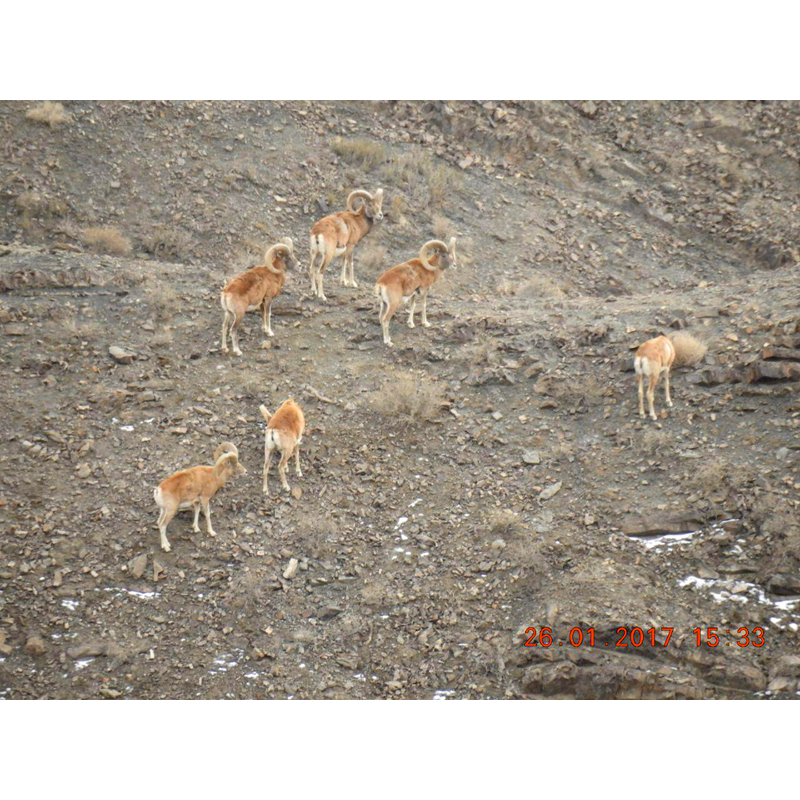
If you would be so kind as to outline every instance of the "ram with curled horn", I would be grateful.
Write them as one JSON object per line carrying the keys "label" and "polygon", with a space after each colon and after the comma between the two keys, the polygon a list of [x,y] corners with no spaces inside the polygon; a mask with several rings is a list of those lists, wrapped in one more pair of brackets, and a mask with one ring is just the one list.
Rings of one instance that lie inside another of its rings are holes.
{"label": "ram with curled horn", "polygon": [[228,282],[221,293],[221,304],[224,314],[222,329],[222,351],[228,353],[227,334],[230,333],[234,355],[241,356],[238,339],[238,328],[242,319],[247,311],[259,309],[262,311],[262,330],[270,337],[274,335],[271,326],[271,304],[284,285],[287,269],[298,267],[291,238],[286,237],[266,250],[264,265],[253,268],[235,277]]}
{"label": "ram with curled horn", "polygon": [[385,271],[378,279],[375,285],[375,292],[380,300],[380,318],[384,343],[389,346],[393,346],[389,333],[389,323],[401,302],[406,303],[411,301],[408,320],[408,328],[415,328],[414,316],[417,297],[421,297],[422,307],[422,326],[430,327],[427,317],[427,296],[430,289],[439,279],[445,269],[457,267],[456,252],[456,238],[452,237],[447,245],[442,240],[432,240],[425,243],[420,250],[419,256]]}
{"label": "ram with curled horn", "polygon": [[208,535],[217,536],[212,527],[209,502],[231,477],[246,474],[246,470],[239,460],[237,447],[232,443],[224,442],[215,450],[213,466],[198,466],[178,471],[162,481],[154,491],[154,499],[159,510],[159,515],[157,523],[160,533],[162,549],[167,553],[172,549],[167,537],[167,526],[179,510],[192,508],[194,512],[193,531],[198,534],[200,530],[198,523],[200,508],[204,512]]}
{"label": "ram with curled horn", "polygon": [[[378,189],[374,195],[364,190],[359,189],[351,192],[347,199],[346,211],[334,213],[321,219],[312,227],[310,235],[310,263],[309,270],[312,294],[323,301],[327,300],[323,288],[324,271],[333,259],[339,257],[343,258],[340,281],[343,286],[358,288],[354,275],[353,252],[355,247],[371,230],[375,222],[382,220],[383,189]],[[364,201],[356,206],[358,200]]]}

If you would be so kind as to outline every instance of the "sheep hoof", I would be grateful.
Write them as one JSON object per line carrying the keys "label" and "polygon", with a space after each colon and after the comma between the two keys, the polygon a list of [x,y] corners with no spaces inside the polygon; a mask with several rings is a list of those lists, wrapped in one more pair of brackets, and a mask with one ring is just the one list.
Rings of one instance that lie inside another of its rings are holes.
{"label": "sheep hoof", "polygon": [[237,349],[233,351],[233,352],[235,356],[240,357],[242,356],[242,351],[238,349]]}
{"label": "sheep hoof", "polygon": [[430,328],[432,324],[426,321],[423,321],[422,323],[423,327],[428,328]]}
{"label": "sheep hoof", "polygon": [[411,329],[415,328],[415,324],[411,321],[409,321],[408,326]]}

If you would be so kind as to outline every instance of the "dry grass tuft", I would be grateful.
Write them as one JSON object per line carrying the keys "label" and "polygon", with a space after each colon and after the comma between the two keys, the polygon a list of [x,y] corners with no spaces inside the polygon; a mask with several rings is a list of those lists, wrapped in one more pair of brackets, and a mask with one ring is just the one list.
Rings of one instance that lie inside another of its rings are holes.
{"label": "dry grass tuft", "polygon": [[178,295],[172,287],[167,283],[151,281],[148,286],[147,292],[149,305],[153,311],[155,322],[163,325],[169,322],[173,319],[174,313],[181,301]]}
{"label": "dry grass tuft", "polygon": [[48,101],[30,109],[26,114],[26,118],[37,123],[49,125],[52,129],[70,120],[70,116],[65,110],[64,106],[59,102],[54,102]]}
{"label": "dry grass tuft", "polygon": [[244,609],[249,613],[254,613],[267,605],[266,599],[270,591],[269,586],[270,581],[255,570],[245,569],[232,578],[225,596],[226,601],[235,609]]}
{"label": "dry grass tuft", "polygon": [[77,314],[73,312],[57,323],[56,322],[54,331],[61,339],[65,335],[69,338],[83,340],[91,340],[97,338],[101,332],[101,326],[99,322],[81,313]]}
{"label": "dry grass tuft", "polygon": [[94,250],[101,253],[120,256],[129,255],[132,251],[132,245],[130,240],[114,228],[102,227],[92,227],[83,230],[81,233],[81,238],[83,242]]}
{"label": "dry grass tuft", "polygon": [[331,146],[334,151],[347,162],[358,164],[369,169],[373,168],[386,161],[389,153],[383,144],[365,139],[346,139],[338,137],[332,141]]}
{"label": "dry grass tuft", "polygon": [[671,443],[671,436],[665,431],[661,431],[648,428],[641,435],[638,439],[639,448],[646,453],[653,454],[659,454],[668,448]]}
{"label": "dry grass tuft", "polygon": [[390,223],[397,224],[401,227],[405,227],[409,225],[406,215],[409,209],[409,205],[406,199],[399,193],[393,195],[389,205],[388,215]]}
{"label": "dry grass tuft", "polygon": [[507,278],[501,278],[496,285],[496,293],[502,297],[508,297],[515,296],[518,289],[517,283]]}
{"label": "dry grass tuft", "polygon": [[463,185],[463,176],[448,165],[436,159],[428,153],[423,151],[418,146],[408,151],[393,157],[383,168],[384,177],[395,184],[411,186],[418,182],[420,177],[424,178],[427,185],[429,196],[429,202],[433,205],[441,204],[448,195],[457,190]]}
{"label": "dry grass tuft", "polygon": [[389,262],[389,257],[387,248],[379,243],[368,239],[367,243],[359,250],[358,260],[359,264],[375,272],[382,271],[392,266]]}
{"label": "dry grass tuft", "polygon": [[166,327],[162,327],[155,332],[151,338],[151,345],[155,348],[162,348],[166,347],[172,343],[173,339],[172,331]]}
{"label": "dry grass tuft", "polygon": [[388,378],[374,400],[375,409],[381,414],[397,418],[408,424],[414,423],[431,422],[436,418],[446,402],[442,388],[434,381],[426,376],[414,376],[408,372],[397,377]]}
{"label": "dry grass tuft", "polygon": [[443,215],[434,215],[432,222],[432,228],[434,236],[439,239],[446,242],[452,237],[456,235],[455,227],[451,220]]}
{"label": "dry grass tuft", "polygon": [[30,191],[21,194],[14,199],[14,205],[22,218],[21,225],[24,230],[28,230],[31,226],[34,217],[55,217],[62,216],[67,213],[68,207],[65,202],[57,198]]}
{"label": "dry grass tuft", "polygon": [[163,226],[155,226],[144,239],[142,243],[144,249],[159,260],[174,261],[181,261],[190,255],[193,244],[192,237],[184,231]]}
{"label": "dry grass tuft", "polygon": [[527,280],[519,284],[516,291],[516,295],[526,298],[562,298],[567,296],[564,286],[544,273],[538,273]]}
{"label": "dry grass tuft", "polygon": [[487,526],[489,533],[492,538],[503,538],[505,539],[517,536],[524,532],[525,527],[519,515],[510,509],[504,510],[491,509],[488,513],[486,519]]}
{"label": "dry grass tuft", "polygon": [[568,404],[574,403],[576,408],[582,406],[589,406],[601,404],[606,397],[611,396],[613,392],[608,382],[600,380],[592,374],[584,373],[583,375],[566,377],[556,381],[551,382],[550,394]]}
{"label": "dry grass tuft", "polygon": [[675,367],[694,366],[701,362],[707,351],[707,346],[690,334],[681,331],[669,334],[669,338],[672,342],[675,349]]}
{"label": "dry grass tuft", "polygon": [[697,469],[689,478],[689,485],[691,489],[707,499],[719,501],[733,494],[738,496],[745,492],[747,486],[753,482],[755,476],[749,466],[735,465],[726,459],[712,458],[699,465]]}

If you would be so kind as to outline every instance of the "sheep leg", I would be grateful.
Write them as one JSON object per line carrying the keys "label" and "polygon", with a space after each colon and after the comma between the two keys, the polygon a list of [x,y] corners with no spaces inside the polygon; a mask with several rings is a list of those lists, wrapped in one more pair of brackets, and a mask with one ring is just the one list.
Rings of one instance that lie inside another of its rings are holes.
{"label": "sheep leg", "polygon": [[271,326],[271,300],[267,304],[266,299],[263,306],[263,331],[270,337],[274,336]]}
{"label": "sheep leg", "polygon": [[234,322],[230,328],[230,332],[233,348],[234,355],[241,357],[242,353],[239,347],[238,334],[238,328],[243,318],[243,314],[234,314]]}
{"label": "sheep leg", "polygon": [[382,326],[384,343],[391,347],[393,344],[389,335],[389,323],[399,304],[399,300],[395,300],[388,303],[385,312],[382,316],[381,321]]}
{"label": "sheep leg", "polygon": [[317,294],[316,276],[315,265],[317,254],[316,249],[312,243],[310,250],[309,276],[310,278],[312,295],[316,296]]}
{"label": "sheep leg", "polygon": [[358,288],[358,284],[355,280],[354,273],[354,252],[352,248],[351,248],[348,255],[349,271],[349,285],[353,288]]}
{"label": "sheep leg", "polygon": [[178,508],[173,509],[162,508],[158,522],[160,533],[162,549],[166,552],[170,552],[171,547],[166,534],[168,525],[174,516]]}
{"label": "sheep leg", "polygon": [[278,467],[279,476],[281,481],[282,487],[285,491],[290,492],[290,487],[286,479],[287,465],[291,452],[288,448],[281,451],[281,458]]}
{"label": "sheep leg", "polygon": [[670,368],[666,368],[665,373],[665,382],[666,402],[669,407],[673,407],[673,403],[670,396],[670,385],[669,380],[670,372]]}
{"label": "sheep leg", "polygon": [[302,477],[302,473],[300,465],[299,448],[299,444],[296,444],[294,451],[296,471],[296,475],[299,477]]}
{"label": "sheep leg", "polygon": [[265,443],[265,453],[263,469],[263,493],[269,496],[268,477],[272,455],[272,447],[270,447],[268,443]]}
{"label": "sheep leg", "polygon": [[201,532],[198,524],[200,509],[200,500],[195,500],[193,504],[194,517],[193,522],[193,532],[197,533]]}
{"label": "sheep leg", "polygon": [[416,293],[412,295],[410,305],[408,321],[408,327],[413,329],[415,326],[414,321],[414,317],[416,302]]}
{"label": "sheep leg", "polygon": [[227,337],[229,320],[230,316],[229,312],[225,309],[222,325],[222,352],[226,353],[230,351],[229,350],[227,344]]}
{"label": "sheep leg", "polygon": [[642,418],[646,417],[645,416],[644,403],[644,375],[639,372],[638,376],[638,389],[639,409],[639,413]]}
{"label": "sheep leg", "polygon": [[652,420],[656,421],[657,417],[654,408],[654,394],[658,379],[658,373],[655,372],[649,376],[649,380],[647,394],[650,416]]}
{"label": "sheep leg", "polygon": [[212,537],[216,537],[216,534],[212,527],[210,515],[210,506],[209,499],[201,499],[201,502],[206,522],[208,534]]}
{"label": "sheep leg", "polygon": [[431,326],[427,318],[427,302],[428,290],[422,291],[422,325],[427,328]]}
{"label": "sheep leg", "polygon": [[323,288],[323,281],[324,269],[326,265],[323,261],[320,267],[316,274],[317,284],[317,291],[316,293],[319,299],[324,302],[327,301]]}

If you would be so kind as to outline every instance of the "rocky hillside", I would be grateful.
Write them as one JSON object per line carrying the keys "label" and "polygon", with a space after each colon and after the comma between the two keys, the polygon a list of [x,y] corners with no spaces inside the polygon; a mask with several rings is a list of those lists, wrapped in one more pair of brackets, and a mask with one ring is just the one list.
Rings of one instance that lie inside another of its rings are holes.
{"label": "rocky hillside", "polygon": [[[7,381],[0,511],[0,697],[796,697],[800,691],[800,520],[797,507],[800,334],[797,213],[799,106],[776,103],[584,103],[126,103],[0,103],[0,356]],[[219,352],[219,289],[226,277],[258,263],[266,245],[287,234],[295,240],[301,264],[272,309],[275,337],[264,343],[256,314],[247,317],[238,361]],[[384,188],[386,217],[355,251],[357,290],[340,287],[337,268],[326,276],[327,305],[308,292],[306,237],[315,219],[342,206],[350,188]],[[456,234],[461,264],[431,291],[430,328],[406,329],[402,312],[393,321],[394,350],[383,347],[371,285],[382,270],[415,255],[424,240]],[[191,518],[181,514],[170,525],[171,554],[159,550],[152,488],[173,470],[207,461],[220,440],[235,441],[248,474],[232,482],[211,503],[217,538],[191,533]],[[658,423],[638,418],[631,349],[661,331],[688,331],[708,348],[703,360],[672,375],[673,409],[657,388]],[[260,492],[263,427],[257,405],[273,408],[291,394],[306,408],[302,479],[289,474],[294,492],[267,500]],[[552,627],[555,644],[525,648],[526,628]],[[719,628],[719,646],[697,645],[694,629]],[[655,630],[638,646],[617,628]],[[567,642],[576,626],[587,640],[577,648]]]}

